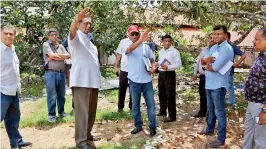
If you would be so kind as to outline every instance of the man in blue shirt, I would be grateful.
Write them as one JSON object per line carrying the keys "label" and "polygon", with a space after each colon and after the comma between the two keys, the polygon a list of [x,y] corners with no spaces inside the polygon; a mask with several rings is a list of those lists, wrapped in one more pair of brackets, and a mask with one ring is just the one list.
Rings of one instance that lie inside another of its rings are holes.
{"label": "man in blue shirt", "polygon": [[234,86],[234,68],[236,68],[245,60],[246,56],[240,49],[240,48],[235,45],[230,41],[231,37],[231,35],[229,31],[227,34],[227,40],[229,44],[230,44],[233,49],[234,53],[234,59],[236,55],[241,56],[241,58],[236,62],[234,64],[231,70],[229,77],[229,85],[228,89],[229,95],[229,107],[232,108],[233,108],[235,103]]}
{"label": "man in blue shirt", "polygon": [[[132,99],[132,111],[134,119],[135,129],[131,131],[131,134],[139,133],[142,129],[143,121],[142,123],[141,117],[140,106],[141,94],[142,92],[147,106],[149,122],[150,134],[152,136],[156,134],[156,119],[155,112],[154,93],[152,83],[152,79],[151,75],[155,72],[156,67],[154,59],[154,55],[152,51],[148,45],[143,43],[143,41],[147,41],[149,30],[144,32],[140,38],[140,34],[138,26],[133,25],[128,28],[128,33],[133,44],[126,48],[126,54],[128,58],[128,76],[130,88]],[[149,60],[152,64],[152,69],[149,73],[146,67],[146,60]]]}
{"label": "man in blue shirt", "polygon": [[230,67],[226,69],[226,74],[222,73],[221,69],[228,63],[232,62],[234,54],[232,48],[226,39],[227,28],[222,25],[218,25],[213,28],[214,42],[218,44],[211,47],[211,48],[205,57],[201,59],[201,63],[207,66],[204,66],[206,79],[206,84],[205,89],[206,87],[207,98],[208,114],[207,125],[206,129],[198,133],[201,134],[210,135],[214,133],[215,124],[216,122],[216,117],[218,121],[218,135],[217,139],[209,143],[208,146],[212,148],[217,148],[225,144],[226,134],[226,118],[225,101],[226,89],[229,85],[228,80],[231,68]]}

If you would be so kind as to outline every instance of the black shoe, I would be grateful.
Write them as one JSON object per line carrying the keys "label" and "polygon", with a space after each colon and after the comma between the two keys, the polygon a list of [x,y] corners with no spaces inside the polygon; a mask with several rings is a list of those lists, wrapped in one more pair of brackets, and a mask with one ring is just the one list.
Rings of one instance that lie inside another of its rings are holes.
{"label": "black shoe", "polygon": [[89,144],[85,144],[85,145],[78,147],[81,149],[96,149],[96,147]]}
{"label": "black shoe", "polygon": [[136,134],[140,132],[141,130],[142,132],[142,128],[136,128],[130,132],[132,133],[130,134]]}
{"label": "black shoe", "polygon": [[156,134],[156,129],[154,128],[150,128],[150,135],[153,136]]}
{"label": "black shoe", "polygon": [[22,144],[18,144],[18,148],[21,149],[24,147],[28,147],[32,146],[32,143],[30,142],[25,142]]}
{"label": "black shoe", "polygon": [[93,136],[89,138],[88,137],[88,141],[98,141],[102,139],[99,137]]}
{"label": "black shoe", "polygon": [[197,134],[202,135],[213,135],[215,133],[213,132],[208,132],[205,130],[200,131],[202,132],[197,132]]}
{"label": "black shoe", "polygon": [[197,118],[201,118],[206,117],[206,115],[194,114],[190,116],[193,116],[191,117]]}
{"label": "black shoe", "polygon": [[164,113],[159,112],[157,115],[158,116],[166,116],[166,114]]}
{"label": "black shoe", "polygon": [[118,109],[118,113],[122,113],[123,111],[123,109]]}
{"label": "black shoe", "polygon": [[167,117],[162,121],[165,123],[176,121],[176,119],[173,119],[169,117]]}

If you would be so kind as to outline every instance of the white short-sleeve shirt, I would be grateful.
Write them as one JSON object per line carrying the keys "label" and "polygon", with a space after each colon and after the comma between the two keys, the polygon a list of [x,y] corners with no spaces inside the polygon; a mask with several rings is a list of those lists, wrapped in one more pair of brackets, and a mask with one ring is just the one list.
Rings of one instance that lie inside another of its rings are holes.
{"label": "white short-sleeve shirt", "polygon": [[89,40],[89,36],[85,34],[79,30],[77,30],[77,33],[74,39],[70,40],[69,36],[68,39],[69,50],[72,60],[72,65],[70,73],[70,87],[75,87],[94,88],[100,88],[101,81],[100,80],[100,70],[98,56],[98,52],[96,46]]}
{"label": "white short-sleeve shirt", "polygon": [[125,55],[126,47],[129,47],[132,43],[132,41],[128,38],[123,39],[121,40],[117,49],[116,52],[117,53],[122,55],[120,66],[120,70],[123,71],[128,72],[128,59],[126,53]]}
{"label": "white short-sleeve shirt", "polygon": [[12,45],[12,48],[6,46],[4,43],[0,42],[1,48],[1,73],[0,71],[1,77],[1,85],[0,89],[1,93],[5,94],[6,95],[14,96],[18,93],[16,92],[20,92],[20,83],[19,64],[19,60],[16,54],[15,50],[15,46]]}

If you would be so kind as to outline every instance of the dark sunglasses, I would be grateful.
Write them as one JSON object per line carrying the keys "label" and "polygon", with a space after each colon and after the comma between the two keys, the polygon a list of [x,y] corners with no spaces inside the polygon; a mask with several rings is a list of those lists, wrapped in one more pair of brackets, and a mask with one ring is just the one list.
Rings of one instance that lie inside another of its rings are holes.
{"label": "dark sunglasses", "polygon": [[129,34],[132,36],[139,36],[139,33],[135,32]]}

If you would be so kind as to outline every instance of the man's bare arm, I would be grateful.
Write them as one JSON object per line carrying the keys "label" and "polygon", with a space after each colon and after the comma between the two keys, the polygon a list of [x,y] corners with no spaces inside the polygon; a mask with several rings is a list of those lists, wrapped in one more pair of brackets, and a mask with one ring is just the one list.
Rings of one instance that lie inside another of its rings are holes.
{"label": "man's bare arm", "polygon": [[240,59],[236,62],[235,62],[233,66],[236,67],[237,67],[245,60],[246,56],[247,55],[243,54]]}
{"label": "man's bare arm", "polygon": [[84,18],[85,18],[88,8],[83,9],[81,12],[80,12],[76,14],[76,16],[71,24],[70,29],[70,40],[73,40],[75,38],[78,25],[79,21],[83,19]]}
{"label": "man's bare arm", "polygon": [[142,34],[138,41],[135,42],[130,46],[126,49],[126,54],[128,54],[135,50],[142,42],[147,40],[148,39],[148,35],[150,31],[151,30],[146,30],[143,34],[143,36]]}

